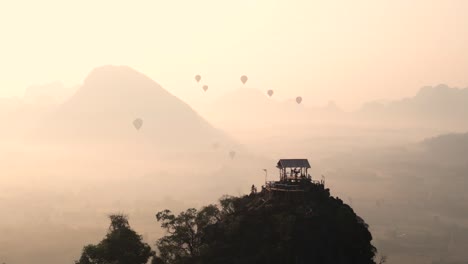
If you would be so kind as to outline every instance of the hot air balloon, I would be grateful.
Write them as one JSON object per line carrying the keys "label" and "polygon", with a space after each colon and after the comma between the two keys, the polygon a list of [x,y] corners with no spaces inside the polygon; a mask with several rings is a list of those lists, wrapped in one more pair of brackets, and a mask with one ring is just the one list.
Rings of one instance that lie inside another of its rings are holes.
{"label": "hot air balloon", "polygon": [[138,130],[142,127],[143,123],[143,120],[140,118],[136,118],[133,122],[134,127]]}
{"label": "hot air balloon", "polygon": [[207,85],[203,85],[202,89],[206,92],[208,90],[208,86]]}
{"label": "hot air balloon", "polygon": [[216,142],[212,144],[212,146],[214,149],[218,149],[219,148],[219,144],[220,143]]}
{"label": "hot air balloon", "polygon": [[200,83],[201,77],[200,75],[196,75],[195,78],[195,79],[198,83],[199,81]]}
{"label": "hot air balloon", "polygon": [[233,159],[234,159],[234,158],[236,154],[236,152],[234,151],[230,151],[229,154],[230,158]]}
{"label": "hot air balloon", "polygon": [[244,84],[248,81],[248,77],[246,75],[242,75],[240,79],[243,84]]}
{"label": "hot air balloon", "polygon": [[274,93],[274,91],[272,90],[268,90],[267,93],[269,96],[270,98]]}
{"label": "hot air balloon", "polygon": [[300,104],[302,101],[302,97],[300,96],[299,95],[296,99],[297,104]]}

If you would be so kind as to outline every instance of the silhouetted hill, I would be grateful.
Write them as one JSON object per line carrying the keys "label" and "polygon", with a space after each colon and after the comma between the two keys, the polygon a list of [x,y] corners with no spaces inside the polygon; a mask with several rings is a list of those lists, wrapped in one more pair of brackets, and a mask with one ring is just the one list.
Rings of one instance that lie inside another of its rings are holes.
{"label": "silhouetted hill", "polygon": [[26,135],[35,129],[40,120],[54,108],[54,105],[48,101],[37,98],[36,97],[34,103],[32,97],[24,98],[12,97],[14,98],[0,98],[0,142],[4,142],[9,143],[20,140]]}
{"label": "silhouetted hill", "polygon": [[461,89],[457,88],[452,88],[443,84],[441,84],[434,87],[428,86],[422,88],[415,96],[385,103],[379,102],[371,102],[364,105],[358,113],[363,116],[378,118],[383,118],[388,121],[388,118],[407,120],[413,121],[416,123],[422,123],[434,125],[445,124],[457,125],[460,121],[465,128],[468,124],[465,120],[468,113],[468,88]]}
{"label": "silhouetted hill", "polygon": [[267,94],[259,89],[249,88],[242,88],[229,92],[215,101],[209,106],[205,116],[217,123],[219,123],[226,127],[245,126],[253,126],[258,127],[264,125],[268,126],[272,123],[284,122],[284,117],[289,115],[291,123],[293,117],[297,117],[300,115],[302,106],[290,107],[295,105],[291,102],[287,104],[289,107],[285,107],[285,103],[277,100],[273,97],[269,98]]}
{"label": "silhouetted hill", "polygon": [[[367,225],[351,208],[338,198],[330,196],[329,189],[325,189],[323,185],[314,183],[304,180],[300,185],[304,192],[270,192],[265,189],[260,192],[240,197],[224,197],[220,200],[221,208],[217,214],[218,210],[211,205],[198,212],[189,210],[185,213],[181,213],[179,217],[186,220],[193,215],[195,223],[199,225],[195,237],[201,236],[201,241],[192,252],[199,252],[180,258],[176,257],[173,262],[166,260],[167,263],[240,264],[288,264],[292,263],[351,264],[374,264],[376,249],[371,243],[372,237]],[[176,244],[172,247],[166,247],[166,242],[171,241],[179,244],[179,237],[184,237],[189,230],[183,228],[184,224],[180,224],[175,232],[158,241],[164,254],[163,259],[168,259],[166,254],[171,252],[176,256],[180,256],[180,250]],[[171,219],[172,223],[178,223],[179,218],[170,217],[170,210],[159,214],[159,218]],[[166,213],[167,217],[161,215]]]}
{"label": "silhouetted hill", "polygon": [[23,100],[28,103],[41,105],[45,105],[54,106],[62,103],[72,96],[75,91],[76,87],[74,88],[66,87],[60,82],[54,82],[41,85],[35,85],[27,87],[25,91]]}
{"label": "silhouetted hill", "polygon": [[[260,120],[278,123],[290,123],[295,121],[306,122],[315,121],[310,118],[319,119],[343,114],[342,110],[332,101],[322,107],[308,107],[304,101],[300,104],[296,104],[295,96],[291,96],[291,98],[286,100],[278,100],[278,95],[274,94],[271,98],[267,94],[267,90],[263,91],[255,88],[241,88],[229,92],[224,96],[215,101],[209,108],[206,115],[222,118],[235,122],[245,120],[243,121],[257,122]],[[308,98],[302,98],[305,100]]]}
{"label": "silhouetted hill", "polygon": [[[307,106],[307,98],[304,98],[301,104],[296,103],[295,96],[285,100],[279,100],[276,94],[269,98],[266,90],[263,91],[255,88],[241,88],[228,92],[225,96],[221,97],[209,105],[205,107],[203,114],[210,122],[234,135],[243,142],[254,141],[261,141],[265,140],[265,136],[270,137],[302,138],[305,130],[309,130],[307,134],[311,131],[317,132],[316,126],[320,125],[333,123],[345,116],[344,112],[332,102],[322,107],[311,107]],[[286,141],[285,138],[280,141]]]}
{"label": "silhouetted hill", "polygon": [[213,227],[210,231],[207,239],[211,249],[202,263],[328,263],[357,263],[361,264],[372,263],[376,250],[371,244],[372,236],[363,220],[354,213],[353,209],[337,198],[331,197],[328,189],[324,189],[322,185],[316,185],[305,182],[303,188],[305,188],[304,197],[294,198],[294,193],[276,193],[270,199],[270,194],[266,191],[236,199],[232,203],[233,213]]}
{"label": "silhouetted hill", "polygon": [[[90,73],[76,93],[55,112],[48,120],[42,131],[48,134],[50,138],[68,141],[107,141],[118,140],[122,142],[144,138],[146,143],[154,143],[157,148],[161,149],[168,148],[172,150],[181,149],[189,150],[195,147],[210,146],[215,141],[227,141],[227,137],[218,130],[214,128],[194,111],[191,107],[164,89],[158,84],[146,76],[128,67],[120,66],[103,66],[95,69]],[[132,123],[136,118],[141,118],[143,122],[142,128],[138,132]]]}
{"label": "silhouetted hill", "polygon": [[451,134],[441,135],[431,138],[425,140],[421,143],[428,148],[429,151],[439,151],[448,152],[446,151],[452,152],[455,154],[468,154],[468,133],[462,134]]}
{"label": "silhouetted hill", "polygon": [[449,134],[441,135],[431,138],[422,141],[420,145],[424,148],[427,154],[436,159],[441,163],[456,163],[460,165],[464,165],[468,164],[468,132],[463,134]]}

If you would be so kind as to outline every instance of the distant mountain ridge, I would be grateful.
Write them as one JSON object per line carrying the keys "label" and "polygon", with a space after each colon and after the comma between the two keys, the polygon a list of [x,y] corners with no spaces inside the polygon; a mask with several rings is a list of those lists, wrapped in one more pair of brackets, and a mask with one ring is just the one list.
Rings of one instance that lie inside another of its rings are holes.
{"label": "distant mountain ridge", "polygon": [[295,96],[287,100],[278,100],[274,93],[270,98],[267,93],[267,90],[263,91],[255,88],[240,88],[229,92],[211,104],[208,109],[204,114],[209,120],[213,120],[216,123],[227,124],[231,126],[250,124],[255,127],[266,125],[281,125],[295,123],[302,123],[313,122],[316,120],[324,118],[334,118],[345,114],[332,100],[326,106],[314,107],[307,106],[306,102],[307,98],[303,98],[303,100],[299,105],[296,101]]}
{"label": "distant mountain ridge", "polygon": [[372,101],[364,104],[361,108],[353,112],[346,112],[339,108],[335,102],[331,101],[326,106],[316,107],[305,106],[306,97],[300,106],[294,100],[278,101],[274,94],[270,99],[266,93],[260,90],[251,88],[242,88],[230,92],[213,103],[206,114],[209,119],[234,122],[245,121],[255,122],[261,120],[265,120],[269,122],[282,122],[279,120],[290,119],[298,120],[302,123],[312,122],[316,120],[322,120],[327,122],[331,120],[342,120],[368,118],[381,122],[387,122],[393,120],[399,120],[420,121],[433,126],[448,124],[455,126],[459,123],[464,121],[468,115],[468,88],[453,88],[443,84],[422,87],[414,96],[387,102]]}
{"label": "distant mountain ridge", "polygon": [[377,102],[371,102],[366,104],[359,110],[358,114],[377,117],[383,115],[391,117],[410,118],[417,118],[436,119],[442,121],[452,121],[465,119],[468,114],[468,88],[458,89],[460,88],[452,88],[444,84],[440,84],[434,87],[428,86],[422,87],[415,96],[385,103]]}
{"label": "distant mountain ridge", "polygon": [[[227,141],[227,137],[220,131],[214,128],[188,105],[164,89],[148,77],[126,66],[104,66],[95,69],[88,75],[83,84],[72,97],[60,106],[47,120],[43,130],[51,133],[52,137],[66,140],[76,140],[80,139],[102,141],[110,139],[124,141],[142,137],[149,142],[155,143],[158,148],[167,148],[174,149],[181,148],[188,149],[192,147],[204,145],[209,146],[215,141]],[[142,128],[138,132],[132,123],[136,118],[141,118],[143,122]]]}
{"label": "distant mountain ridge", "polygon": [[462,133],[458,134],[454,133],[452,134],[446,134],[426,139],[420,143],[425,149],[429,153],[441,160],[445,160],[455,162],[468,164],[468,133]]}

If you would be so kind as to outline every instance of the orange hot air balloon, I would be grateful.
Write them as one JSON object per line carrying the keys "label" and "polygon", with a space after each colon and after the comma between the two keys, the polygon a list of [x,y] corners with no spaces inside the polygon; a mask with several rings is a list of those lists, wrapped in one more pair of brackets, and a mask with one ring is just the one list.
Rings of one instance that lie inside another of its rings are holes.
{"label": "orange hot air balloon", "polygon": [[138,130],[142,127],[143,123],[143,120],[140,118],[136,118],[133,122],[133,126]]}
{"label": "orange hot air balloon", "polygon": [[299,95],[296,99],[297,104],[300,104],[302,101],[302,97],[300,96]]}
{"label": "orange hot air balloon", "polygon": [[242,75],[240,79],[243,84],[244,84],[248,81],[248,77],[246,75]]}
{"label": "orange hot air balloon", "polygon": [[201,77],[200,75],[196,75],[195,78],[195,79],[198,83],[199,81],[200,83]]}
{"label": "orange hot air balloon", "polygon": [[274,93],[274,91],[272,90],[268,90],[267,93],[269,96],[270,98]]}

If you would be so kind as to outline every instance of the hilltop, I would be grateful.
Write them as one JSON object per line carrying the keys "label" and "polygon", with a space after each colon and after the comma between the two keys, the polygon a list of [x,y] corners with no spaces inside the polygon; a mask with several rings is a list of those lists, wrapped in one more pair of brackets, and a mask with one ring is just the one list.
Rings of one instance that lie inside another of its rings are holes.
{"label": "hilltop", "polygon": [[[330,191],[321,184],[305,180],[300,183],[303,192],[299,195],[272,193],[266,189],[239,197],[223,197],[220,201],[220,208],[212,205],[203,208],[199,211],[190,209],[176,217],[169,211],[160,212],[157,216],[163,227],[167,228],[183,219],[189,220],[192,216],[194,221],[187,230],[181,225],[175,231],[160,239],[158,243],[159,250],[163,263],[235,263],[239,264],[250,263],[267,263],[271,264],[290,263],[340,263],[373,264],[376,253],[375,247],[371,244],[372,236],[365,221],[357,215],[350,206],[344,203],[341,199],[330,196]],[[179,238],[190,233],[193,228],[197,243],[186,245],[177,242]],[[185,253],[178,250],[188,247],[192,249]]]}

